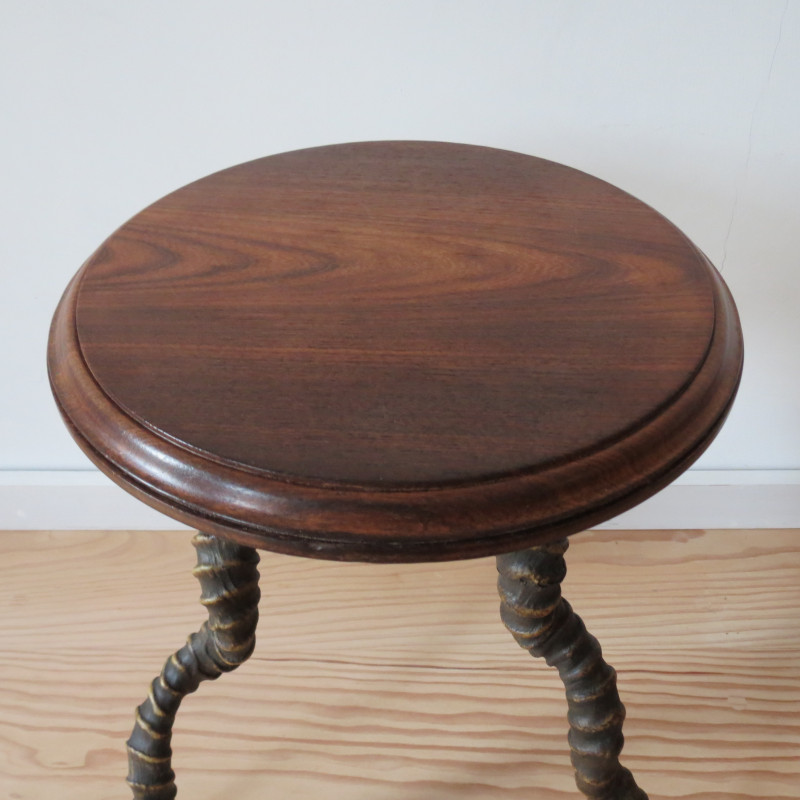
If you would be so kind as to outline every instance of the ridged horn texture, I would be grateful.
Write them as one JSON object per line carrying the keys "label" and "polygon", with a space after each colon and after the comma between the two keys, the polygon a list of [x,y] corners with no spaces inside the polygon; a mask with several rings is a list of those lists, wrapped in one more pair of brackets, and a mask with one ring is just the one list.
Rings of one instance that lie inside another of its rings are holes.
{"label": "ridged horn texture", "polygon": [[577,786],[584,794],[594,800],[648,800],[646,794],[637,785],[631,773],[619,763],[619,757],[623,744],[622,725],[626,713],[616,687],[616,672],[604,661],[598,640],[588,633],[582,620],[562,597],[560,584],[566,574],[565,554],[569,541],[563,539],[553,543],[497,557],[498,587],[501,598],[501,618],[520,646],[557,668],[565,686],[568,703],[569,741]]}
{"label": "ridged horn texture", "polygon": [[183,697],[195,691],[202,681],[214,679],[242,664],[253,653],[260,595],[257,565],[260,560],[256,550],[199,532],[193,539],[197,554],[197,565],[193,571],[201,586],[201,603],[206,606],[209,618],[196,633],[191,634],[183,647],[168,658],[159,676],[153,680],[148,697],[137,709],[135,725],[127,743],[129,766],[128,782],[135,800],[172,800],[177,793],[171,762],[171,739],[173,722]]}

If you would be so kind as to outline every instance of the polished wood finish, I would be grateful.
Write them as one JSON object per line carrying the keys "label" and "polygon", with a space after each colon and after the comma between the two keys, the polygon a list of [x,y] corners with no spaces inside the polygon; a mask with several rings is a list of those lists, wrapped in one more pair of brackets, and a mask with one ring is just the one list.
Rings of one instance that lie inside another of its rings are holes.
{"label": "polished wood finish", "polygon": [[651,495],[685,469],[706,448],[728,413],[741,373],[742,344],[735,308],[721,279],[702,254],[654,210],[600,180],[552,162],[489,148],[421,142],[379,142],[311,149],[266,158],[217,173],[169,195],[122,226],[87,262],[64,296],[53,323],[49,353],[51,382],[64,418],[86,453],[111,477],[147,503],[198,528],[251,546],[325,558],[382,561],[444,560],[517,550],[575,532],[618,513]]}
{"label": "polished wood finish", "polygon": [[127,744],[129,771],[127,780],[135,800],[173,800],[177,794],[172,758],[171,740],[176,714],[185,696],[197,690],[201,682],[214,679],[237,668],[251,656],[254,649],[260,595],[258,569],[259,555],[255,550],[199,532],[192,540],[197,552],[197,564],[193,572],[201,585],[201,602],[208,610],[209,618],[196,633],[190,634],[185,645],[167,659],[161,672],[152,682],[147,699],[137,708],[133,730]]}
{"label": "polished wood finish", "polygon": [[[336,563],[261,553],[262,615],[255,654],[233,674],[208,683],[183,703],[174,734],[179,795],[190,800],[261,800],[269,796],[316,800],[454,800],[577,800],[567,749],[564,690],[555,672],[517,647],[497,619],[493,559],[403,566]],[[726,530],[722,531],[597,531],[572,537],[565,590],[619,673],[620,691],[628,712],[624,760],[654,800],[785,800],[798,797],[800,765],[800,531]],[[125,745],[134,706],[163,657],[205,618],[191,570],[194,560],[190,532],[1,532],[0,537],[0,605],[4,610],[0,673],[0,795],[5,800],[124,800]]]}
{"label": "polished wood finish", "polygon": [[570,754],[578,787],[591,800],[649,800],[644,791],[638,787],[630,771],[621,765],[619,758],[624,742],[622,731],[625,711],[617,690],[615,670],[603,659],[600,645],[561,594],[561,583],[566,575],[565,553],[569,545],[567,538],[545,545],[497,557],[498,587],[501,598],[501,618],[519,645],[536,657],[544,658],[547,664],[556,667],[565,686],[568,705]]}

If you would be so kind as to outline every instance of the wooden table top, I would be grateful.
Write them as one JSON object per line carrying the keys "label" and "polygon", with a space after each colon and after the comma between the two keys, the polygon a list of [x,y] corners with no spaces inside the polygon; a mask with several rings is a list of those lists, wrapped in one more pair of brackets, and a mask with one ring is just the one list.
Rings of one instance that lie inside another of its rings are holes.
{"label": "wooden table top", "polygon": [[71,283],[54,318],[49,355],[51,382],[62,413],[75,438],[103,471],[144,501],[189,524],[260,547],[318,557],[382,561],[438,560],[508,551],[582,529],[642,501],[682,472],[712,440],[730,408],[741,371],[742,343],[735,307],[718,273],[682,233],[648,206],[604,182],[558,164],[507,151],[445,143],[375,142],[316,148],[268,157],[216,173],[166,196],[122,226],[92,256]]}

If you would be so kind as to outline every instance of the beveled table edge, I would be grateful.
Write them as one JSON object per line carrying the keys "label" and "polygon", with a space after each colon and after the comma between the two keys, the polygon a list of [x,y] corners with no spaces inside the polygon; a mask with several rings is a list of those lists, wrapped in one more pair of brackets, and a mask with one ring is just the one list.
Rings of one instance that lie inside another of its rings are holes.
{"label": "beveled table edge", "polygon": [[309,484],[252,472],[202,456],[140,424],[115,404],[95,381],[82,356],[75,321],[76,297],[85,265],[69,284],[54,315],[48,346],[48,372],[56,402],[71,434],[90,459],[117,484],[152,507],[188,525],[250,546],[296,555],[330,559],[381,562],[440,561],[484,556],[521,549],[574,533],[611,518],[650,497],[677,477],[707,448],[725,420],[740,382],[743,356],[741,329],[732,296],[713,266],[697,251],[708,267],[715,307],[714,327],[706,357],[693,378],[662,412],[614,441],[573,460],[490,480],[407,488]]}

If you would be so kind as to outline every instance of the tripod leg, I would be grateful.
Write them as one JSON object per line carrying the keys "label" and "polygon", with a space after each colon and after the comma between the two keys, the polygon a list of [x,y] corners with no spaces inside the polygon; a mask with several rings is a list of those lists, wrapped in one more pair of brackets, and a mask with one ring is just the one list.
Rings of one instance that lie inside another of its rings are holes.
{"label": "tripod leg", "polygon": [[544,658],[547,664],[556,667],[565,686],[568,705],[569,741],[577,786],[586,796],[595,800],[647,800],[647,795],[637,786],[631,773],[619,763],[619,757],[623,744],[622,725],[626,712],[616,689],[616,672],[603,659],[599,643],[586,629],[583,622],[561,595],[560,584],[566,574],[565,552],[569,541],[564,540],[497,557],[498,587],[501,598],[501,618],[518,643],[534,656]]}
{"label": "tripod leg", "polygon": [[177,711],[184,696],[195,691],[203,680],[215,679],[224,672],[233,670],[247,659],[254,649],[260,591],[258,585],[259,574],[257,568],[259,557],[256,550],[199,532],[193,539],[197,554],[197,564],[193,572],[201,585],[201,603],[207,607],[209,618],[196,633],[191,634],[184,646],[168,658],[159,676],[153,680],[147,699],[137,708],[135,725],[127,743],[129,764],[128,782],[135,800],[172,800],[176,795],[175,775],[171,767],[171,734]]}

